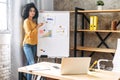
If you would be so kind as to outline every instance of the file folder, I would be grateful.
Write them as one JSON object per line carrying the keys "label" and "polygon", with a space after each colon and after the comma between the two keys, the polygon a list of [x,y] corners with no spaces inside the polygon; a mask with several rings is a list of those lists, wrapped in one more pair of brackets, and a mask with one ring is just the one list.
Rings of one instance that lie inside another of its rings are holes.
{"label": "file folder", "polygon": [[90,30],[93,30],[94,24],[94,16],[90,16]]}
{"label": "file folder", "polygon": [[90,16],[90,30],[97,30],[98,26],[98,17],[96,16]]}
{"label": "file folder", "polygon": [[93,30],[97,30],[98,26],[98,17],[96,16],[94,16],[94,25],[93,23],[94,27]]}

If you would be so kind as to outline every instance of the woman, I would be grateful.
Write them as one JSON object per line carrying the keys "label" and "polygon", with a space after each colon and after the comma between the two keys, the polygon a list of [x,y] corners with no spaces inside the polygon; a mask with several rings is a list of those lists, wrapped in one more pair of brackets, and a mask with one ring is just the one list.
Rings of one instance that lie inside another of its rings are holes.
{"label": "woman", "polygon": [[[38,15],[38,11],[34,4],[35,3],[28,3],[30,4],[26,4],[26,6],[24,8],[22,16],[24,20],[23,26],[25,33],[25,34],[23,42],[23,49],[29,66],[30,65],[35,63],[34,58],[37,51],[37,31],[39,27],[43,25],[43,23],[37,24],[36,19],[37,21]],[[31,76],[29,74],[27,77],[27,80],[31,80]]]}

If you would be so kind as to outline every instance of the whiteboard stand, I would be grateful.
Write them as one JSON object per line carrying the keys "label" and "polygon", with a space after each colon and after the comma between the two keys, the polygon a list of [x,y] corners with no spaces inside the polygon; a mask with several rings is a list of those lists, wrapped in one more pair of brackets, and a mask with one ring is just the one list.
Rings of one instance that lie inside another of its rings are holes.
{"label": "whiteboard stand", "polygon": [[70,12],[68,11],[45,11],[41,13],[39,13],[38,22],[39,23],[44,23],[43,26],[41,26],[38,30],[38,38],[37,53],[38,58],[37,62],[40,62],[41,60],[41,58],[45,58],[49,60],[49,58],[53,59],[55,63],[56,63],[58,59],[64,57],[68,57],[69,55],[69,35],[70,29],[69,31],[70,25]]}
{"label": "whiteboard stand", "polygon": [[42,58],[49,59],[50,58],[54,60],[54,63],[58,63],[58,59],[61,59],[62,57],[38,57],[37,62],[37,63],[41,61],[39,60]]}

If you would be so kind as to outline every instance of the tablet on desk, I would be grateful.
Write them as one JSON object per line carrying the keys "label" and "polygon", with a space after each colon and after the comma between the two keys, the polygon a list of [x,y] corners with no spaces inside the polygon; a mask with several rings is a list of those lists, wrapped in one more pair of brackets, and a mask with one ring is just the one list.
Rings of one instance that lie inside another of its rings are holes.
{"label": "tablet on desk", "polygon": [[90,63],[91,59],[90,57],[76,57],[72,58],[74,57],[71,57],[67,58],[62,58],[61,69],[61,74],[87,74],[89,70]]}

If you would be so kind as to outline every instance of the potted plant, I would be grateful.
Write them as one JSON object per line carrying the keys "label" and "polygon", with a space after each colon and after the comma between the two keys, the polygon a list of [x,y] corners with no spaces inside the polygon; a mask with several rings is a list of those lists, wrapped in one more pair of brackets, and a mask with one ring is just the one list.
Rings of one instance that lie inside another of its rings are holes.
{"label": "potted plant", "polygon": [[98,0],[97,3],[98,10],[102,10],[103,5],[104,7],[104,2],[102,0]]}

